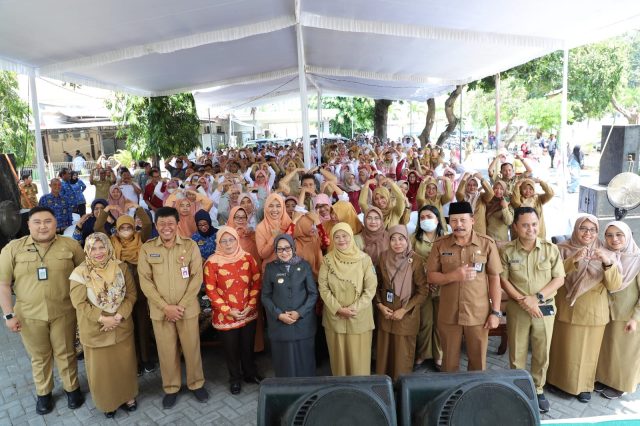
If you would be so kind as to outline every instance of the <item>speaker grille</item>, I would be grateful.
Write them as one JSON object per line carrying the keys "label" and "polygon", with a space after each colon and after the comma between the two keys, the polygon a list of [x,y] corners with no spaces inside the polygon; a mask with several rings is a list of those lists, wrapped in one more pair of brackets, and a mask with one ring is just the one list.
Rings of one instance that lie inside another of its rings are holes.
{"label": "speaker grille", "polygon": [[516,379],[515,378],[514,383],[529,399],[533,400],[534,398],[531,385],[529,380],[525,379]]}
{"label": "speaker grille", "polygon": [[380,397],[384,404],[389,405],[393,404],[392,403],[390,399],[389,389],[387,386],[377,385],[373,385],[372,387],[371,385],[371,390],[379,397]]}
{"label": "speaker grille", "polygon": [[462,396],[464,392],[460,389],[450,395],[443,405],[440,414],[438,421],[438,426],[449,426],[453,412],[457,402]]}
{"label": "speaker grille", "polygon": [[300,406],[297,411],[292,423],[292,426],[304,426],[304,421],[310,408],[315,402],[318,398],[318,394],[314,394],[304,401]]}

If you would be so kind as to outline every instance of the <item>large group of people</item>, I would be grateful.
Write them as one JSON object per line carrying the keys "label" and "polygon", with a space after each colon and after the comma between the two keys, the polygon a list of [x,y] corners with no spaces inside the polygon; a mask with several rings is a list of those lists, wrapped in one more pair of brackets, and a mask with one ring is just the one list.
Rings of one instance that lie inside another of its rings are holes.
{"label": "large group of people", "polygon": [[53,409],[53,364],[55,360],[71,409],[82,405],[74,343],[77,331],[84,353],[88,382],[96,407],[112,418],[119,408],[130,411],[137,409],[138,375],[153,371],[158,361],[164,394],[163,408],[175,406],[182,385],[181,356],[186,364],[186,385],[198,402],[208,401],[200,350],[202,319],[213,328],[223,348],[231,394],[241,393],[242,383],[259,384],[262,379],[253,354],[264,349],[266,331],[274,374],[279,377],[315,376],[317,364],[328,355],[332,375],[389,374],[394,380],[427,362],[437,371],[458,372],[464,340],[470,370],[485,370],[489,331],[504,321],[501,303],[506,300],[510,367],[526,368],[529,345],[532,353],[531,370],[541,412],[550,411],[543,387],[547,382],[587,403],[594,388],[610,399],[635,390],[640,378],[638,323],[640,316],[640,252],[626,223],[613,222],[604,227],[604,242],[599,238],[600,224],[594,216],[580,216],[570,239],[557,245],[547,240],[543,206],[555,196],[551,187],[533,175],[526,158],[499,153],[489,167],[489,177],[465,168],[438,147],[420,147],[408,141],[383,143],[375,139],[323,144],[319,165],[305,170],[299,145],[211,151],[193,161],[183,156],[166,159],[163,171],[143,162],[130,169],[99,166],[89,174],[97,194],[86,213],[85,186],[71,171],[63,169],[37,204],[32,191],[24,195],[30,206],[29,235],[9,243],[0,253],[0,303],[8,329],[19,332],[31,360],[37,398],[36,412],[44,415]]}

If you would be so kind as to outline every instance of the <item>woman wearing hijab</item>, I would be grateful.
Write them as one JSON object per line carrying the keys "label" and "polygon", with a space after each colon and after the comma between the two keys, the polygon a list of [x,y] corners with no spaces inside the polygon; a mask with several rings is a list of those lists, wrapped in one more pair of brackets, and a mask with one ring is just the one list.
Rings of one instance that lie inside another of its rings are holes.
{"label": "woman wearing hijab", "polygon": [[[440,213],[440,223],[446,223],[443,206],[449,203],[453,200],[453,190],[452,181],[443,177],[436,179],[432,177],[427,177],[420,185],[418,192],[417,199],[418,207],[420,208],[425,205],[433,205]],[[444,186],[444,193],[439,192],[438,187],[438,181],[442,181]],[[449,233],[447,228],[444,229],[445,234]]]}
{"label": "woman wearing hijab", "polygon": [[256,261],[260,270],[262,267],[262,260],[259,254],[256,242],[256,232],[248,226],[248,214],[242,207],[238,206],[231,209],[227,226],[235,229],[238,234],[241,247],[244,251],[252,255]]}
{"label": "woman wearing hijab", "polygon": [[[527,179],[518,180],[512,195],[511,203],[514,209],[520,207],[531,207],[535,209],[539,219],[539,229],[538,236],[543,239],[546,239],[546,230],[543,212],[543,205],[552,200],[554,196],[554,192],[546,182],[536,178],[535,179],[525,178]],[[539,183],[545,194],[539,195],[535,193],[535,183]],[[514,227],[511,228],[512,233],[511,237],[512,241],[518,237]]]}
{"label": "woman wearing hijab", "polygon": [[352,230],[355,237],[362,232],[363,228],[362,224],[358,218],[357,212],[351,203],[347,201],[340,200],[333,204],[331,211],[331,221],[323,224],[324,228],[329,236],[333,227],[336,223],[343,222],[348,224]]}
{"label": "woman wearing hijab", "polygon": [[212,316],[213,327],[220,332],[230,379],[230,392],[237,395],[241,390],[241,379],[248,383],[258,383],[263,379],[258,375],[254,357],[254,343],[258,313],[257,307],[261,285],[260,271],[254,258],[240,247],[238,233],[232,227],[224,226],[218,230],[216,241],[216,251],[204,264],[204,277],[206,293],[211,301],[213,311]]}
{"label": "woman wearing hijab", "polygon": [[388,231],[390,237],[389,244],[390,248],[382,253],[378,269],[378,285],[374,303],[378,310],[376,374],[387,374],[395,381],[401,374],[410,373],[414,364],[416,344],[416,338],[420,324],[420,307],[427,297],[428,291],[424,264],[426,260],[412,250],[406,226],[402,225],[392,226]]}
{"label": "woman wearing hijab", "polygon": [[76,201],[76,205],[74,211],[80,215],[80,216],[84,216],[86,213],[86,200],[83,192],[84,192],[86,188],[86,184],[78,177],[78,171],[72,171],[69,181],[70,186],[74,193]]}
{"label": "woman wearing hijab", "polygon": [[335,247],[323,259],[319,275],[319,292],[324,304],[322,323],[324,327],[330,358],[331,369],[334,376],[358,375],[370,375],[372,332],[374,328],[372,302],[377,286],[377,279],[373,265],[369,256],[356,247],[350,226],[344,223],[339,223],[332,229],[332,241]]}
{"label": "woman wearing hijab", "polygon": [[584,166],[584,155],[579,145],[575,145],[569,157],[568,162],[568,166],[570,173],[570,181],[568,185],[568,193],[574,193],[578,192],[580,183],[580,178],[581,172]]}
{"label": "woman wearing hijab", "polygon": [[406,194],[406,197],[411,204],[411,210],[416,212],[419,208],[417,202],[417,196],[420,184],[422,180],[417,171],[411,170],[408,174],[407,178],[408,190]]}
{"label": "woman wearing hijab", "polygon": [[[108,205],[107,200],[97,198],[91,204],[91,213],[85,215],[76,223],[72,237],[79,242],[82,247],[84,247],[85,241],[88,236],[94,232],[94,226],[98,217],[99,217],[101,213]],[[106,222],[105,221],[106,234],[111,235],[113,226],[116,220],[109,216]]]}
{"label": "woman wearing hijab", "polygon": [[597,217],[590,215],[584,215],[576,220],[571,239],[558,245],[564,264],[566,275],[564,284],[558,291],[556,298],[557,311],[550,351],[547,382],[568,393],[576,396],[579,401],[584,403],[589,402],[594,385],[599,353],[606,325],[609,321],[609,309],[607,291],[616,291],[622,286],[622,275],[613,253],[605,249],[598,238],[599,227]]}
{"label": "woman wearing hijab", "polygon": [[295,228],[293,234],[297,248],[298,255],[309,263],[315,280],[317,280],[319,270],[323,254],[323,247],[326,248],[329,244],[320,219],[317,213],[305,213],[295,212],[293,222]]}
{"label": "woman wearing hijab", "polygon": [[274,249],[274,238],[279,235],[285,233],[293,235],[295,226],[285,210],[285,205],[283,197],[276,193],[272,193],[266,198],[265,205],[264,218],[258,225],[256,229],[256,242],[259,254],[264,266],[267,263],[273,261],[276,257]]}
{"label": "woman wearing hijab", "polygon": [[110,211],[112,216],[116,219],[123,214],[127,214],[128,209],[126,208],[127,200],[122,193],[121,187],[115,184],[110,187],[109,192],[108,203],[110,207],[111,205]]}
{"label": "woman wearing hijab", "polygon": [[257,225],[262,219],[262,214],[263,208],[258,208],[257,204],[253,195],[248,193],[243,193],[238,197],[239,203],[239,207],[242,207],[248,216],[248,227],[255,231]]}
{"label": "woman wearing hijab", "polygon": [[349,201],[353,206],[358,215],[361,211],[358,201],[361,193],[361,188],[357,181],[357,179],[355,175],[349,171],[345,171],[343,174],[343,183],[338,186],[349,196]]}
{"label": "woman wearing hijab", "polygon": [[317,288],[309,263],[296,254],[295,243],[290,235],[282,234],[275,238],[275,248],[277,259],[267,265],[263,279],[261,299],[267,315],[268,328],[272,354],[272,363],[276,377],[309,377],[315,375],[315,348],[314,341],[316,330],[316,317],[314,309],[318,296]]}
{"label": "woman wearing hijab", "polygon": [[[385,229],[395,225],[400,224],[404,216],[405,210],[405,196],[394,182],[387,178],[383,178],[378,185],[383,185],[385,182],[389,184],[390,190],[383,186],[377,186],[373,193],[371,205],[376,207],[383,213],[383,224]],[[372,184],[376,184],[375,179],[370,179],[364,186],[359,199],[359,204],[362,211],[366,211],[370,209],[369,196],[369,191],[365,190]]]}
{"label": "woman wearing hijab", "polygon": [[215,252],[216,246],[216,237],[217,229],[213,227],[211,218],[208,212],[204,210],[199,210],[195,215],[195,219],[197,230],[190,238],[195,241],[199,248],[201,256],[205,260]]}
{"label": "woman wearing hijab", "polygon": [[[494,193],[488,181],[484,179],[480,173],[473,174],[465,173],[460,182],[456,194],[456,198],[457,202],[466,201],[470,203],[474,212],[473,216],[474,220],[473,229],[478,233],[487,235],[486,212],[486,205],[494,198]],[[482,185],[482,191],[479,189]]]}
{"label": "woman wearing hijab", "polygon": [[640,249],[635,242],[630,228],[626,223],[618,221],[612,221],[605,227],[605,247],[614,252],[617,262],[622,267],[622,285],[617,291],[609,292],[610,321],[606,326],[598,360],[596,376],[596,391],[600,391],[605,398],[612,399],[617,399],[626,392],[631,393],[635,392],[640,380],[640,337],[637,331],[638,323],[640,319]]}
{"label": "woman wearing hijab", "polygon": [[[443,354],[437,329],[437,320],[439,308],[439,286],[428,284],[428,295],[420,308],[420,323],[417,335],[415,363],[419,367],[425,360],[432,359],[434,363],[434,368],[439,371],[442,363]],[[419,223],[414,235],[411,236],[411,245],[414,251],[424,259],[427,259],[431,251],[433,243],[436,239],[444,234],[443,225],[440,221],[440,214],[435,207],[426,204],[418,212]]]}
{"label": "woman wearing hijab", "polygon": [[[509,203],[507,188],[507,184],[501,180],[496,180],[493,185],[493,189],[494,197],[485,205],[486,223],[486,234],[495,240],[497,243],[509,241],[509,230],[514,218],[514,212],[513,208]],[[478,200],[480,204],[486,204],[482,197]]]}
{"label": "woman wearing hijab", "polygon": [[389,236],[384,226],[383,219],[383,213],[378,207],[370,207],[367,211],[364,218],[364,226],[361,234],[355,235],[354,239],[357,247],[370,256],[374,266],[378,266],[381,253],[388,249]]}
{"label": "woman wearing hijab", "polygon": [[70,277],[70,298],[76,310],[80,338],[84,348],[84,356],[88,382],[95,406],[104,413],[107,418],[113,418],[117,409],[121,407],[127,411],[135,411],[137,407],[136,398],[138,391],[133,323],[131,315],[136,298],[136,289],[133,277],[125,264],[115,259],[113,248],[107,236],[101,233],[94,233],[86,239],[85,246],[86,260],[73,271]]}

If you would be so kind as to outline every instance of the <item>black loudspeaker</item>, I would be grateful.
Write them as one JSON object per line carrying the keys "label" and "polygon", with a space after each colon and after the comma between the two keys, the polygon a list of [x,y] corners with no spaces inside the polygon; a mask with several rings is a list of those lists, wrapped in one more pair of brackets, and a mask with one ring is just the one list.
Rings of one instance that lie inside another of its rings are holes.
{"label": "black loudspeaker", "polygon": [[392,426],[397,424],[395,401],[391,379],[386,376],[365,376],[361,377],[326,377],[304,378],[269,378],[261,382],[258,402],[257,419],[258,426],[368,426]]}
{"label": "black loudspeaker", "polygon": [[539,410],[534,385],[530,374],[523,370],[502,370],[496,371],[442,374],[442,373],[407,375],[399,378],[399,406],[400,426],[479,426],[490,425],[531,426],[540,424]]}
{"label": "black loudspeaker", "polygon": [[[601,145],[604,149],[601,155],[599,170],[599,185],[607,185],[613,177],[622,172],[628,172],[639,173],[638,163],[640,154],[640,125],[627,125],[625,126],[608,126],[602,126]],[[609,140],[605,148],[604,144],[609,135]]]}

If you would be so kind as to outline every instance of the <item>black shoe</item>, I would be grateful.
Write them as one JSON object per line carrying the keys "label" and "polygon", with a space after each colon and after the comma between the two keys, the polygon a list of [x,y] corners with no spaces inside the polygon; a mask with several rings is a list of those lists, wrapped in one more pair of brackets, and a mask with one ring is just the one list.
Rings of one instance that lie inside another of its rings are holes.
{"label": "black shoe", "polygon": [[106,418],[110,419],[114,418],[116,413],[115,411],[110,411],[112,412],[105,412],[104,414]]}
{"label": "black shoe", "polygon": [[52,394],[50,393],[43,396],[37,396],[37,400],[36,409],[37,414],[44,415],[50,413],[53,409],[53,405]]}
{"label": "black shoe", "polygon": [[73,391],[69,392],[65,391],[67,395],[68,403],[68,408],[72,409],[76,409],[82,406],[85,400],[83,395],[79,388],[78,388]]}
{"label": "black shoe", "polygon": [[549,412],[550,408],[550,404],[543,393],[537,395],[539,409],[541,413],[545,413]]}
{"label": "black shoe", "polygon": [[145,362],[147,363],[143,363],[144,372],[147,373],[151,373],[155,371],[156,370],[156,366],[155,363],[151,362]]}
{"label": "black shoe", "polygon": [[204,403],[208,401],[209,399],[209,394],[207,390],[203,387],[193,390],[192,391],[192,392],[195,397],[199,402]]}
{"label": "black shoe", "polygon": [[234,383],[233,382],[230,386],[230,390],[231,394],[236,395],[240,393],[241,391],[241,384],[238,382]]}
{"label": "black shoe", "polygon": [[178,392],[175,393],[167,394],[163,397],[162,404],[164,409],[169,409],[174,407],[175,405],[177,400]]}
{"label": "black shoe", "polygon": [[133,403],[129,404],[129,403],[122,404],[121,408],[125,411],[129,412],[133,412],[137,410],[138,404],[137,406],[137,401],[134,399]]}
{"label": "black shoe", "polygon": [[620,397],[625,393],[612,388],[606,388],[601,394],[603,397],[611,400],[620,398]]}
{"label": "black shoe", "polygon": [[84,359],[84,352],[81,352],[76,355],[77,361],[83,361]]}
{"label": "black shoe", "polygon": [[607,386],[600,382],[595,382],[594,385],[594,391],[598,393],[602,393],[606,388],[607,390]]}
{"label": "black shoe", "polygon": [[259,385],[264,378],[261,376],[256,374],[255,376],[249,377],[244,378],[245,383],[253,384],[257,384]]}
{"label": "black shoe", "polygon": [[588,403],[591,399],[591,393],[589,392],[580,392],[576,397],[578,400],[579,401],[583,403]]}

